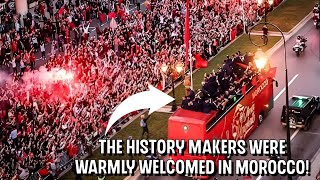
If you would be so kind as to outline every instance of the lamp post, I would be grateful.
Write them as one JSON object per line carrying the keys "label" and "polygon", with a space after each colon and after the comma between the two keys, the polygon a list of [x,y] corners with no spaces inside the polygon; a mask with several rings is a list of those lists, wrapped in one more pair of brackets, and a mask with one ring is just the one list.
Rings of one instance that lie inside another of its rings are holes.
{"label": "lamp post", "polygon": [[[259,6],[263,4],[264,4],[264,12],[265,16],[264,14],[265,18],[265,22],[264,20],[265,24],[267,21],[267,15],[269,8],[269,6],[273,4],[275,2],[272,0],[263,0],[265,1],[261,0],[258,0],[258,2]],[[268,6],[268,10],[267,8]]]}
{"label": "lamp post", "polygon": [[177,110],[177,107],[175,97],[174,79],[174,72],[176,72],[180,74],[184,68],[184,67],[183,63],[178,63],[174,65],[170,65],[168,66],[167,64],[163,63],[161,67],[162,72],[167,74],[172,77],[171,78],[172,84],[171,82],[172,88],[172,92],[174,100],[173,99],[171,111],[173,112]]}
{"label": "lamp post", "polygon": [[[259,45],[259,44],[254,43],[254,42],[251,37],[251,31],[257,26],[261,24],[270,25],[277,29],[281,34],[282,35],[284,51],[284,55],[285,73],[285,86],[286,110],[286,114],[285,118],[286,122],[286,129],[287,149],[287,161],[288,161],[292,159],[291,154],[291,148],[290,135],[289,116],[288,118],[289,110],[289,99],[288,90],[289,92],[288,85],[288,76],[287,61],[286,42],[285,37],[283,33],[280,28],[273,24],[265,21],[265,22],[261,23],[263,22],[258,23],[251,28],[249,32],[249,38],[252,44],[253,44],[258,47],[259,47],[258,51],[256,53],[255,58],[255,62],[258,69],[260,68],[261,70],[267,63],[267,58],[264,54],[260,48],[260,47],[264,46],[266,45],[268,41],[264,41],[264,43]],[[288,176],[288,180],[292,180],[292,178],[289,174]],[[265,39],[267,36],[263,35]]]}
{"label": "lamp post", "polygon": [[246,23],[245,17],[244,4],[244,2],[246,0],[241,0],[241,6],[242,14],[241,18],[242,20],[244,33],[248,32],[246,30],[247,21]]}

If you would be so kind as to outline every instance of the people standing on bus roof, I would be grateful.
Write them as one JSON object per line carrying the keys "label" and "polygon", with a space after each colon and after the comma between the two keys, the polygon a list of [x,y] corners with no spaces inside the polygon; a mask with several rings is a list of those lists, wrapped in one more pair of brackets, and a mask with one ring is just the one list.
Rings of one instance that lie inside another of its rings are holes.
{"label": "people standing on bus roof", "polygon": [[194,100],[195,98],[195,92],[191,89],[189,93],[190,100]]}

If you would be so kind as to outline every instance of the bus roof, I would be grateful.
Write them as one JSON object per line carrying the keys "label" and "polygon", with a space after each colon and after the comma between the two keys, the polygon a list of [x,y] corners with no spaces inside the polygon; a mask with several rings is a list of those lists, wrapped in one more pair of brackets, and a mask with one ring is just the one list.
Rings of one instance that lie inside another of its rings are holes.
{"label": "bus roof", "polygon": [[183,122],[189,122],[193,124],[198,124],[205,125],[216,115],[217,111],[211,111],[211,112],[207,114],[202,112],[197,112],[188,110],[181,108],[178,109],[170,118],[170,120],[174,121]]}

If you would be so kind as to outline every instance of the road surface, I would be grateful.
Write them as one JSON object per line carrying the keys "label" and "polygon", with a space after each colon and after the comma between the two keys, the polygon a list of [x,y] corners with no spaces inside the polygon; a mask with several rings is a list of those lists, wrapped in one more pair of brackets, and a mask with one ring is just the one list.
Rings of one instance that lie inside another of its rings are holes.
{"label": "road surface", "polygon": [[[287,49],[288,72],[289,82],[289,96],[296,95],[320,95],[320,82],[318,78],[320,77],[320,56],[319,52],[320,36],[319,30],[314,27],[312,20],[309,20],[299,31],[286,41]],[[280,119],[282,107],[285,103],[285,79],[284,56],[284,49],[282,45],[281,48],[277,49],[270,58],[272,66],[278,67],[277,68],[276,80],[280,83],[278,87],[274,87],[274,107],[259,128],[251,135],[249,139],[286,139],[286,130],[280,123]],[[297,130],[291,130],[291,140],[292,158],[296,160],[301,159],[305,159],[312,160],[314,156],[320,147],[320,116],[317,116],[313,121],[312,126],[309,131]],[[305,35],[308,39],[306,51],[299,57],[296,57],[292,49],[295,43],[295,39],[298,34],[301,35]],[[150,177],[149,180],[176,180],[189,179],[191,178],[178,176],[166,177],[160,176]],[[265,177],[260,176],[258,177],[253,177],[250,179],[265,180],[278,180],[287,179],[287,177],[277,176],[269,177],[265,176]],[[266,159],[269,157],[255,157],[251,155],[244,157],[233,157],[233,159]],[[245,177],[225,177],[215,176],[220,180],[241,180]],[[143,180],[144,176],[136,176],[134,179]],[[298,177],[293,177],[294,180],[298,179]]]}

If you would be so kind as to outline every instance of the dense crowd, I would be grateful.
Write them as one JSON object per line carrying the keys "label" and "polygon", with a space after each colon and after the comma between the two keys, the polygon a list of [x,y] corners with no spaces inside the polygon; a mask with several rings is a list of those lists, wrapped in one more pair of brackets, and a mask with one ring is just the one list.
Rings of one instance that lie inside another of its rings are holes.
{"label": "dense crowd", "polygon": [[[153,6],[147,5],[146,11],[135,11],[130,15],[126,2],[102,1],[92,1],[74,0],[69,5],[60,0],[53,5],[48,0],[45,5],[40,5],[38,9],[38,16],[28,13],[24,20],[23,27],[19,22],[20,17],[9,14],[2,17],[1,42],[0,65],[14,76],[8,76],[1,72],[0,105],[0,178],[6,179],[17,175],[21,180],[45,166],[46,172],[55,176],[60,168],[71,158],[91,151],[94,142],[104,130],[108,121],[108,116],[118,104],[130,95],[146,90],[148,82],[155,86],[167,77],[159,71],[162,63],[171,64],[184,61],[185,57],[184,37],[185,1],[158,0]],[[248,25],[259,19],[258,12],[259,8],[255,0],[245,1],[243,5],[237,0],[231,1],[227,4],[217,1],[195,1],[190,2],[191,35],[192,53],[198,53],[208,58],[216,54],[220,47],[234,39],[236,35],[243,31],[243,21],[242,14]],[[229,57],[221,71],[226,73],[211,74],[205,77],[203,93],[207,102],[210,98],[218,104],[217,108],[225,108],[227,96],[238,92],[238,85],[247,80],[246,76],[228,68],[230,61]],[[97,36],[90,36],[92,20],[99,19],[103,24],[113,10],[116,14],[117,27],[95,28]],[[41,51],[41,57],[39,61],[47,61],[41,68],[36,67],[36,52]],[[187,108],[194,108],[197,100],[193,99],[185,104]],[[51,50],[47,53],[45,46],[51,42]],[[238,52],[233,59],[239,59],[242,55]],[[252,73],[248,70],[244,73],[248,76]],[[219,84],[220,88],[214,89],[210,87],[217,87],[215,83]],[[50,13],[50,17],[45,16],[46,11]],[[232,85],[228,83],[232,80],[236,82]],[[214,80],[217,75],[218,81]],[[114,126],[113,131],[118,129]]]}

